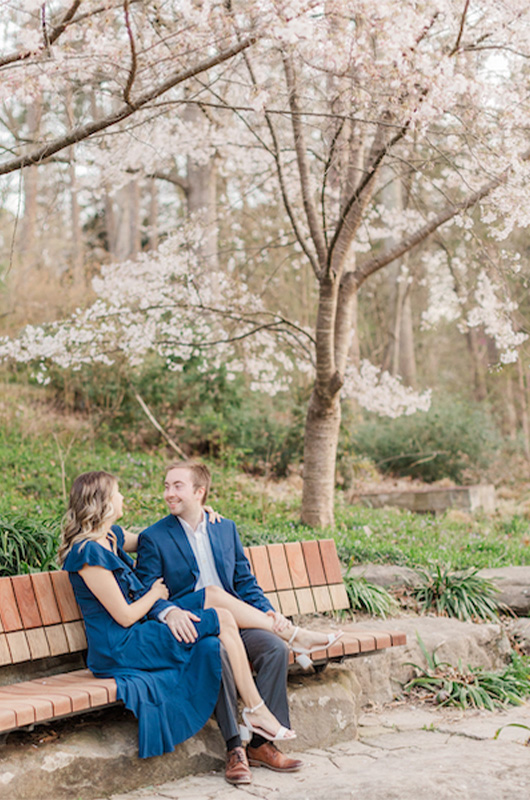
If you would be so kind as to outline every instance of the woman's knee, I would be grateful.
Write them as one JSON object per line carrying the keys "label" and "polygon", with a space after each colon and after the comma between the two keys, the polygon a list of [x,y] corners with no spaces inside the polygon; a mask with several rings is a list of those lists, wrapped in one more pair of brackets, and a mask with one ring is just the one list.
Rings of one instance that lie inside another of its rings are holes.
{"label": "woman's knee", "polygon": [[231,612],[226,609],[222,608],[215,608],[218,617],[220,629],[220,633],[235,632],[238,630],[236,622]]}
{"label": "woman's knee", "polygon": [[207,603],[211,606],[217,606],[222,603],[223,598],[227,593],[220,587],[214,585],[210,585],[205,588],[205,596]]}

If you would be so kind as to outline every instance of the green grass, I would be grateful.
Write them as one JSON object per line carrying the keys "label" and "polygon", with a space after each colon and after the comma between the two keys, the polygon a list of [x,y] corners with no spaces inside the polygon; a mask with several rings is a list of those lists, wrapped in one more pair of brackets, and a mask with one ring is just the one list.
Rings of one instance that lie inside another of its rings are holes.
{"label": "green grass", "polygon": [[[294,541],[303,539],[335,537],[343,564],[371,562],[428,567],[434,563],[451,564],[454,570],[530,564],[530,552],[527,520],[520,515],[506,518],[478,517],[472,521],[455,520],[450,515],[435,517],[398,510],[380,510],[345,505],[341,493],[337,493],[335,530],[313,530],[299,523],[300,499],[297,493],[275,499],[263,482],[253,481],[232,467],[210,463],[214,480],[211,502],[223,515],[236,521],[244,542],[248,545],[271,541]],[[61,462],[62,457],[67,489],[78,472],[94,469],[105,469],[117,475],[126,499],[124,525],[139,530],[167,513],[161,497],[164,467],[173,456],[164,447],[152,452],[131,452],[110,447],[106,441],[82,429],[74,439],[58,427],[57,440],[51,435],[27,434],[23,424],[0,428],[0,468],[4,484],[0,499],[0,517],[9,522],[14,517],[24,517],[31,523],[47,518],[60,518],[65,508]]]}

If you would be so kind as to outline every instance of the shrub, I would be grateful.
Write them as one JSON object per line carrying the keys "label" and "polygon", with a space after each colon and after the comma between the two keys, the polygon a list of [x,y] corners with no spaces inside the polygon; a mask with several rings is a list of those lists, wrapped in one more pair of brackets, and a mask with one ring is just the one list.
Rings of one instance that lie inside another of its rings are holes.
{"label": "shrub", "polygon": [[397,603],[384,587],[368,582],[365,578],[351,575],[347,573],[344,577],[344,581],[352,612],[358,610],[367,612],[373,616],[380,616],[384,618],[389,614],[397,610]]}
{"label": "shrub", "polygon": [[370,458],[381,471],[402,476],[409,476],[430,482],[444,478],[449,478],[457,483],[463,481],[465,471],[477,474],[489,465],[495,451],[500,447],[501,438],[491,418],[485,411],[470,406],[459,400],[450,399],[434,403],[429,411],[394,419],[368,418],[351,433],[351,444],[357,453]]}
{"label": "shrub", "polygon": [[461,620],[482,619],[496,619],[499,607],[494,595],[498,590],[490,581],[477,575],[478,570],[474,568],[456,572],[452,572],[450,567],[443,567],[437,564],[433,570],[421,570],[419,574],[421,582],[419,586],[412,587],[410,591],[417,601],[422,611],[434,610],[437,615],[457,618]]}
{"label": "shrub", "polygon": [[520,705],[530,694],[530,658],[516,653],[512,651],[509,665],[502,672],[494,672],[470,667],[464,672],[461,667],[456,668],[447,662],[440,661],[435,652],[430,655],[418,634],[418,641],[427,663],[427,669],[408,662],[418,674],[404,685],[404,690],[409,693],[414,691],[440,705],[452,705],[464,708],[471,707],[488,709],[501,708],[509,704]]}
{"label": "shrub", "polygon": [[35,521],[20,515],[11,515],[3,514],[0,518],[0,576],[8,576],[31,572],[45,571],[55,568],[55,559],[60,533],[60,521],[56,518]]}

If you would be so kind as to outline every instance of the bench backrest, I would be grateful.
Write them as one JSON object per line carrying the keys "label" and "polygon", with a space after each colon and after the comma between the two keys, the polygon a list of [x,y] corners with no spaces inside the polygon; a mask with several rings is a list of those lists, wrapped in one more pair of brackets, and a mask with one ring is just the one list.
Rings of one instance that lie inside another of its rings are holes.
{"label": "bench backrest", "polygon": [[[0,666],[14,665],[43,658],[78,653],[87,647],[83,621],[67,573],[62,570],[0,578]],[[324,540],[262,545],[244,548],[256,578],[273,605],[286,616],[343,609],[350,606],[342,578],[341,569],[334,540]]]}
{"label": "bench backrest", "polygon": [[62,571],[55,571],[0,578],[0,666],[79,652],[87,648],[86,639],[80,610],[75,599],[67,573]]}
{"label": "bench backrest", "polygon": [[258,582],[274,607],[286,616],[344,609],[350,605],[342,577],[341,567],[334,539],[272,544],[244,548]]}

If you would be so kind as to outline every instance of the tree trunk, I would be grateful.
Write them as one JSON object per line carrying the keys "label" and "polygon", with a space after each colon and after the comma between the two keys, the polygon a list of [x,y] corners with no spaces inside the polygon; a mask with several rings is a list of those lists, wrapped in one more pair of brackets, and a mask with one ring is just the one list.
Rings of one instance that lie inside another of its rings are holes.
{"label": "tree trunk", "polygon": [[306,421],[304,449],[304,473],[301,521],[312,527],[334,526],[334,511],[335,469],[337,448],[341,417],[340,401],[338,391],[333,398],[324,398],[314,389],[310,399]]}
{"label": "tree trunk", "polygon": [[134,259],[140,249],[139,183],[137,179],[134,179],[117,191],[115,197],[106,197],[109,241],[109,250],[113,260],[120,262],[129,259]]}
{"label": "tree trunk", "polygon": [[475,399],[480,402],[486,399],[487,395],[486,374],[486,369],[484,363],[484,349],[481,345],[479,339],[479,330],[476,328],[469,328],[466,337],[470,354],[472,361],[474,377],[474,389]]}
{"label": "tree trunk", "polygon": [[[200,216],[202,232],[201,239],[197,246],[196,251],[202,263],[206,264],[211,272],[217,271],[219,266],[218,259],[218,230],[217,207],[217,166],[215,156],[210,157],[206,162],[194,160],[193,155],[189,155],[187,161],[187,210],[189,216]],[[202,118],[202,112],[196,104],[191,104],[186,107],[185,118],[198,124]]]}
{"label": "tree trunk", "polygon": [[[22,270],[25,275],[34,267],[38,259],[37,232],[38,193],[39,189],[38,166],[30,166],[23,171],[24,199],[24,210],[20,241],[20,249],[22,264]],[[35,98],[34,102],[29,106],[27,117],[27,137],[30,142],[35,142],[38,138],[42,113],[42,104],[40,98]]]}
{"label": "tree trunk", "polygon": [[409,285],[404,298],[401,313],[400,342],[399,353],[398,370],[405,384],[414,388],[417,382],[417,375],[414,345],[414,333],[410,295],[410,287]]}

